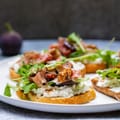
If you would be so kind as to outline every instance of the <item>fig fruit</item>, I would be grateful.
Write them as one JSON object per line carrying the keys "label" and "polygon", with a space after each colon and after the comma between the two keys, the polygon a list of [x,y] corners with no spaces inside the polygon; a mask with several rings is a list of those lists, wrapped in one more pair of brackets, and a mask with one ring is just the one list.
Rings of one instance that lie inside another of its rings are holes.
{"label": "fig fruit", "polygon": [[16,54],[20,53],[21,48],[22,44],[22,37],[18,32],[14,31],[9,23],[7,23],[5,24],[8,30],[8,31],[2,34],[0,39],[0,43],[2,52],[3,55],[7,56],[18,55]]}

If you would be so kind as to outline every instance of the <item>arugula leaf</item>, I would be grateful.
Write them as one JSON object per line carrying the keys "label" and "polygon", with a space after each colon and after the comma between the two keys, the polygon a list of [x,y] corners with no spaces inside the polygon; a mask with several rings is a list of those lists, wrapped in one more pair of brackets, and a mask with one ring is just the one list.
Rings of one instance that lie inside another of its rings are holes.
{"label": "arugula leaf", "polygon": [[22,77],[26,78],[32,73],[38,72],[36,71],[39,70],[43,68],[44,66],[44,64],[41,64],[37,63],[39,64],[35,64],[31,65],[33,64],[27,64],[26,66],[26,64],[20,67],[19,71],[18,69],[18,75],[19,73]]}
{"label": "arugula leaf", "polygon": [[36,73],[36,72],[44,67],[44,64],[32,64],[34,65],[30,64],[25,65],[21,66],[19,70],[18,69],[18,74],[22,75],[21,76],[21,79],[18,85],[18,87],[19,87],[23,90],[25,94],[32,90],[32,89],[37,87],[35,83],[31,83],[29,79],[29,77],[32,73]]}
{"label": "arugula leaf", "polygon": [[75,34],[77,33],[72,33],[67,37],[69,42],[73,42],[79,47],[78,50],[81,49],[81,50],[84,54],[86,51],[84,47],[83,46],[80,41],[82,41],[82,39],[77,35]]}
{"label": "arugula leaf", "polygon": [[47,85],[51,86],[55,86],[57,84],[55,82],[51,81],[47,83],[49,84]]}
{"label": "arugula leaf", "polygon": [[118,62],[116,58],[112,58],[112,54],[113,56],[116,52],[109,50],[99,50],[98,53],[103,60],[107,65],[107,67],[110,67],[110,65],[114,65],[118,63],[116,62]]}
{"label": "arugula leaf", "polygon": [[21,89],[24,91],[24,95],[25,94],[29,93],[32,89],[37,88],[36,84],[35,83],[32,83],[28,84]]}
{"label": "arugula leaf", "polygon": [[54,63],[45,65],[45,66],[48,70],[52,70],[61,65],[65,63],[67,61],[65,60],[61,61],[58,61]]}
{"label": "arugula leaf", "polygon": [[79,57],[71,58],[66,59],[66,61],[71,61],[69,60],[78,61],[82,61],[86,60],[93,61],[100,57],[97,53],[89,53],[91,54],[86,54]]}
{"label": "arugula leaf", "polygon": [[102,79],[106,81],[105,84],[105,86],[112,87],[110,88],[116,87],[120,87],[120,68],[109,68],[111,69],[101,70],[97,71],[97,72],[102,78]]}
{"label": "arugula leaf", "polygon": [[45,65],[43,64],[35,64],[30,68],[29,73],[29,74],[34,73],[38,72],[37,71],[42,69]]}
{"label": "arugula leaf", "polygon": [[28,77],[29,75],[29,71],[32,66],[31,64],[25,64],[19,68],[18,73],[19,74],[23,77]]}
{"label": "arugula leaf", "polygon": [[10,86],[7,84],[4,91],[4,95],[10,97],[11,97],[11,93]]}
{"label": "arugula leaf", "polygon": [[98,70],[97,72],[103,79],[107,78],[114,79],[120,79],[120,68],[109,68],[111,69],[102,70]]}
{"label": "arugula leaf", "polygon": [[120,64],[120,57],[119,59],[113,58],[111,58],[111,65],[114,66],[118,66],[116,65]]}
{"label": "arugula leaf", "polygon": [[76,51],[70,54],[70,57],[77,57],[83,54],[84,53],[80,50]]}

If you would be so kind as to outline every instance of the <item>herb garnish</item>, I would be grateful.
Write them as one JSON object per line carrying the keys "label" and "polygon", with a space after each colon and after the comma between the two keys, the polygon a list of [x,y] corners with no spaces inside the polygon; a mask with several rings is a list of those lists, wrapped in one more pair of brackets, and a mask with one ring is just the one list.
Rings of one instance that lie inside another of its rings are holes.
{"label": "herb garnish", "polygon": [[98,70],[97,72],[103,79],[107,78],[114,79],[119,79],[120,81],[120,68],[108,68],[110,69],[102,70]]}
{"label": "herb garnish", "polygon": [[11,97],[11,90],[9,84],[7,84],[4,91],[4,95],[10,97]]}
{"label": "herb garnish", "polygon": [[23,90],[25,94],[28,93],[30,93],[28,92],[35,88],[37,88],[36,84],[32,82],[29,80],[29,76],[33,73],[37,73],[36,72],[44,67],[44,64],[40,63],[42,64],[37,63],[39,64],[26,64],[28,65],[24,64],[23,67],[22,65],[18,71],[18,75],[19,73],[21,77],[21,79],[18,85],[19,85],[22,90]]}
{"label": "herb garnish", "polygon": [[82,44],[81,43],[82,39],[77,35],[75,34],[77,33],[72,33],[67,37],[69,42],[74,43],[77,45],[76,48],[77,50],[81,50],[84,54],[86,51]]}

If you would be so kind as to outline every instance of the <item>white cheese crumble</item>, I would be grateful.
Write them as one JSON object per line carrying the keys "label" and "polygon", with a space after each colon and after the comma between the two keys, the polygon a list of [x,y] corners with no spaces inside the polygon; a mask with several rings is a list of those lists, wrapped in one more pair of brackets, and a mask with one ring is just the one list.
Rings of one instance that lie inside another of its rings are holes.
{"label": "white cheese crumble", "polygon": [[120,87],[115,87],[113,88],[109,89],[114,92],[120,92]]}
{"label": "white cheese crumble", "polygon": [[98,64],[103,63],[103,62],[102,58],[98,58],[94,61],[84,60],[83,62],[84,64],[91,63]]}
{"label": "white cheese crumble", "polygon": [[82,86],[79,90],[75,90],[75,85],[71,86],[70,88],[70,86],[56,87],[52,89],[52,86],[51,89],[48,89],[44,87],[39,88],[35,90],[35,88],[33,91],[36,95],[37,93],[37,96],[41,97],[39,96],[46,97],[68,97],[68,98],[78,94],[84,93],[89,90],[89,86],[85,85]]}
{"label": "white cheese crumble", "polygon": [[114,92],[120,92],[120,87],[115,87],[113,88],[109,89]]}
{"label": "white cheese crumble", "polygon": [[114,92],[120,92],[120,86],[119,88],[120,84],[116,82],[118,81],[114,79],[115,80],[107,80],[109,79],[102,80],[102,78],[99,78],[99,80],[97,84],[97,86],[104,87],[110,87],[110,90]]}
{"label": "white cheese crumble", "polygon": [[108,87],[108,80],[107,79],[103,80],[101,79],[103,78],[99,77],[99,81],[98,81],[97,85],[101,87]]}
{"label": "white cheese crumble", "polygon": [[80,62],[76,62],[70,61],[70,62],[73,66],[73,70],[81,70],[85,68],[85,65]]}

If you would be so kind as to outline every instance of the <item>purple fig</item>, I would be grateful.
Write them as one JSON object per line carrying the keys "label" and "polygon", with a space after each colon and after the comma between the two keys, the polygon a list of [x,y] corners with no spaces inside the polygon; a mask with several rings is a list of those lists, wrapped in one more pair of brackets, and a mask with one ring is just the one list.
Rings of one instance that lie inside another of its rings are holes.
{"label": "purple fig", "polygon": [[16,55],[16,54],[20,53],[20,51],[22,44],[22,38],[20,34],[12,29],[11,25],[8,23],[6,23],[6,28],[7,26],[8,31],[2,34],[0,40],[2,53],[3,55],[8,56]]}

